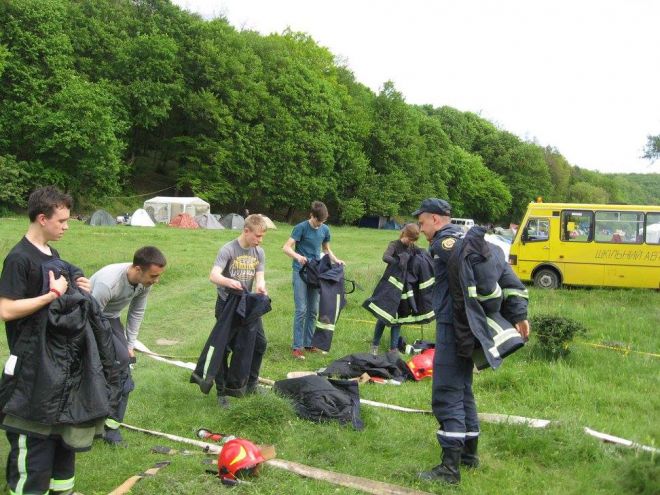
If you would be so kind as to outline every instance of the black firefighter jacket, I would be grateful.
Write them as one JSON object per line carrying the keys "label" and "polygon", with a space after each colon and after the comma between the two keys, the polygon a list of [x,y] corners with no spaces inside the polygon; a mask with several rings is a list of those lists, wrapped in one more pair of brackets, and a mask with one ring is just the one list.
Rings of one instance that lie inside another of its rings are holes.
{"label": "black firefighter jacket", "polygon": [[432,321],[435,317],[433,306],[433,286],[435,282],[433,270],[433,263],[429,254],[421,249],[417,249],[412,252],[403,252],[398,255],[398,262],[389,264],[370,298],[363,302],[363,306],[377,318],[388,325],[420,324]]}
{"label": "black firefighter jacket", "polygon": [[[11,375],[4,372],[0,384],[0,405],[2,413],[46,425],[78,425],[106,417],[116,408],[121,392],[119,385],[119,366],[116,360],[111,330],[96,300],[90,295],[76,287],[73,281],[83,273],[77,268],[57,258],[43,266],[47,278],[48,270],[53,270],[57,279],[60,274],[68,277],[69,285],[67,292],[37,312],[23,320],[19,338],[12,352],[16,359]],[[44,292],[48,290],[47,281]]]}
{"label": "black firefighter jacket", "polygon": [[315,330],[312,340],[312,346],[325,351],[329,351],[331,346],[336,324],[341,311],[346,304],[344,281],[344,267],[338,264],[332,265],[329,256],[324,256],[318,260],[309,260],[301,269],[299,274],[308,286],[319,289],[319,307]]}
{"label": "black firefighter jacket", "polygon": [[276,381],[273,388],[277,392],[293,400],[296,413],[302,418],[317,422],[322,422],[332,420],[338,420],[342,425],[351,423],[355,430],[361,430],[365,427],[360,415],[360,400],[358,382],[353,380],[340,380],[330,379],[316,375],[310,375],[302,377]]}
{"label": "black firefighter jacket", "polygon": [[[197,383],[204,394],[208,394],[212,387],[218,374],[227,371],[227,375],[224,380],[227,386],[233,389],[243,389],[249,377],[257,331],[261,325],[261,316],[271,310],[271,300],[263,294],[251,293],[245,288],[243,291],[229,291],[223,310],[209,336],[190,379],[190,383]],[[232,356],[228,370],[222,370],[226,352],[231,345],[236,347],[235,351]]]}
{"label": "black firefighter jacket", "polygon": [[[526,288],[513,272],[505,259],[503,251],[498,246],[488,243],[485,239],[485,229],[481,227],[472,227],[455,247],[449,261],[448,279],[454,307],[454,327],[456,334],[458,355],[462,357],[472,357],[478,370],[489,366],[495,369],[500,365],[503,359],[523,346],[525,342],[512,325],[527,318],[528,294]],[[475,346],[475,338],[479,341],[480,347]]]}

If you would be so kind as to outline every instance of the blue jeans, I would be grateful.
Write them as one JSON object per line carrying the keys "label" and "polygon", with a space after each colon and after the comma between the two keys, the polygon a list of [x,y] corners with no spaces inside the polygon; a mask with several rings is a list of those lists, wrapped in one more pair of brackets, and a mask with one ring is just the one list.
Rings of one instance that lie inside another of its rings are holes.
{"label": "blue jeans", "polygon": [[[373,346],[379,346],[386,324],[381,320],[377,320],[376,325],[374,331],[374,336],[372,342]],[[401,325],[392,325],[391,328],[390,346],[389,349],[396,349],[398,346]]]}
{"label": "blue jeans", "polygon": [[300,276],[297,270],[294,269],[292,279],[294,298],[295,311],[293,327],[293,349],[298,349],[311,346],[312,339],[318,314],[319,300],[319,290],[314,288],[309,288]]}

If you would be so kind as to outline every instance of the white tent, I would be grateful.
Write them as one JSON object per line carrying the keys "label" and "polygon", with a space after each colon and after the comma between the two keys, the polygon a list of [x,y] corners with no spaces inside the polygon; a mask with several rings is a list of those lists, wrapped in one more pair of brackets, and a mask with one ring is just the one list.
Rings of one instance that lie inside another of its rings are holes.
{"label": "white tent", "polygon": [[273,221],[268,217],[264,215],[260,215],[264,220],[268,229],[277,229],[277,228]]}
{"label": "white tent", "polygon": [[130,221],[130,225],[132,226],[151,227],[155,227],[155,224],[145,209],[140,208],[135,211],[131,217]]}
{"label": "white tent", "polygon": [[195,220],[201,228],[208,229],[222,229],[226,228],[216,219],[216,217],[209,213],[204,213],[206,214],[199,215],[195,217]]}
{"label": "white tent", "polygon": [[156,222],[163,223],[168,223],[180,213],[186,213],[193,217],[210,212],[210,205],[205,201],[197,197],[162,197],[158,196],[144,202],[144,209],[149,212]]}

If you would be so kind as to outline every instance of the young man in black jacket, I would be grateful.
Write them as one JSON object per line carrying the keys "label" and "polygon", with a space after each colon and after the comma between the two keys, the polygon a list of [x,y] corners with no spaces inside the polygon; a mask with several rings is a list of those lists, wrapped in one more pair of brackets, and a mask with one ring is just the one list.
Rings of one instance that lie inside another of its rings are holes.
{"label": "young man in black jacket", "polygon": [[[42,266],[59,258],[59,254],[48,242],[60,240],[68,228],[72,198],[51,186],[35,190],[29,197],[28,212],[30,223],[27,233],[6,257],[0,278],[0,317],[5,323],[10,356],[5,365],[0,389],[1,409],[17,387],[14,375],[25,375],[45,364],[22,359],[25,354],[22,350],[34,344],[35,334],[35,321],[47,317],[47,307],[67,291],[69,284],[65,276],[56,277],[52,270],[42,274]],[[47,425],[9,414],[0,414],[0,427],[5,429],[10,446],[6,469],[8,486],[12,493],[49,493],[68,494],[73,491],[74,481],[75,451],[88,449],[95,433],[102,432],[104,417],[89,426],[59,424]],[[41,384],[35,383],[31,390],[35,395],[31,404],[33,411],[39,408],[38,393],[46,394]],[[74,277],[73,283],[86,292],[90,290],[89,280],[83,276]],[[41,370],[39,376],[44,376],[45,372]]]}

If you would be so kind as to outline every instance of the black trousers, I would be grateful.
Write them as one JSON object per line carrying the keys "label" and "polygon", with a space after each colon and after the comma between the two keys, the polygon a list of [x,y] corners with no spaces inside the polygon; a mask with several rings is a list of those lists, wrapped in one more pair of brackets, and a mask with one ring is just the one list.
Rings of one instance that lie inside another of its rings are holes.
{"label": "black trousers", "polygon": [[107,442],[114,443],[119,443],[123,440],[119,430],[119,423],[123,421],[127,407],[129,395],[135,386],[133,381],[129,364],[130,360],[128,352],[128,345],[125,337],[124,328],[119,318],[107,318],[113,331],[113,341],[115,348],[116,355],[121,367],[120,376],[120,385],[122,389],[122,393],[116,410],[111,411],[110,417],[106,420],[104,437]]}
{"label": "black trousers", "polygon": [[[261,319],[258,320],[254,340],[246,338],[240,333],[245,328],[232,326],[231,333],[224,354],[221,370],[215,377],[216,390],[218,395],[227,395],[240,397],[254,390],[258,383],[259,373],[267,343]],[[224,309],[225,301],[217,297],[215,312],[216,320],[220,317]]]}
{"label": "black trousers", "polygon": [[6,435],[10,445],[10,450],[7,461],[6,472],[6,479],[11,492],[29,495],[38,494],[45,494],[51,491],[57,493],[67,494],[72,492],[75,480],[75,452],[65,446],[60,438],[41,438],[7,431]]}

